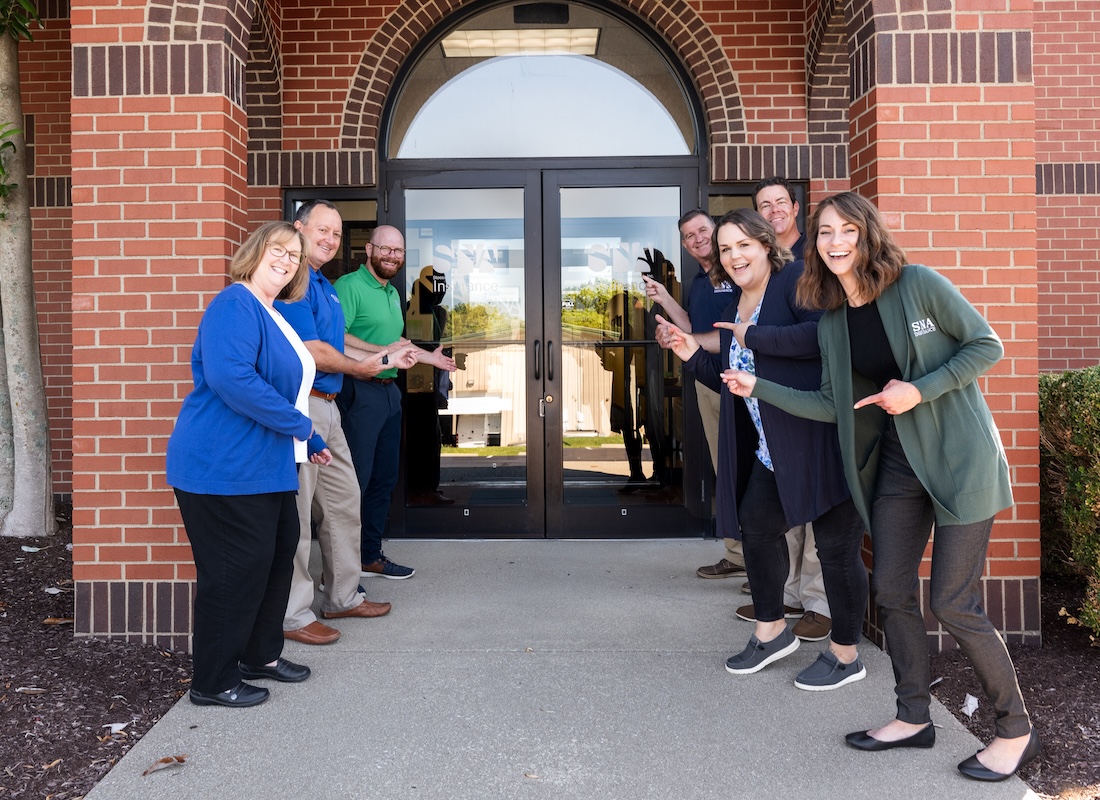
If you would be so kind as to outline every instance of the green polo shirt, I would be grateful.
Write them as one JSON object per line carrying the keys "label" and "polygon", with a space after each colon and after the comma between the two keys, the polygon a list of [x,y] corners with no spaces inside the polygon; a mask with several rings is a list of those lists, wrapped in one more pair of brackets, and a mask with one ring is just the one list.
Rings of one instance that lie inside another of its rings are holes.
{"label": "green polo shirt", "polygon": [[[404,329],[404,316],[399,293],[392,283],[382,285],[369,270],[365,264],[356,271],[343,276],[336,281],[335,287],[345,318],[345,331],[362,340],[376,345],[385,346],[398,341]],[[390,368],[379,373],[378,378],[396,378],[398,369]]]}

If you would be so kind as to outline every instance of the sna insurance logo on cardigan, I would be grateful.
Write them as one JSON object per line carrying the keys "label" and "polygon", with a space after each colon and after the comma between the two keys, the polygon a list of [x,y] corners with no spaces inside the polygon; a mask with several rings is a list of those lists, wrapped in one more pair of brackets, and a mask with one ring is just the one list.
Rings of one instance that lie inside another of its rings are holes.
{"label": "sna insurance logo on cardigan", "polygon": [[910,323],[914,337],[918,337],[927,334],[935,332],[937,329],[934,321],[930,318],[926,318],[926,319]]}

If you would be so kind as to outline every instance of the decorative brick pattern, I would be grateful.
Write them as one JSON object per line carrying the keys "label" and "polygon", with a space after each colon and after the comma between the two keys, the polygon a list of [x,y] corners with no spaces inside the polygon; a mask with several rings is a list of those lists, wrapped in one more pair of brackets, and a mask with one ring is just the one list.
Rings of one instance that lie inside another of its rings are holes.
{"label": "decorative brick pattern", "polygon": [[1095,195],[1100,194],[1100,163],[1045,163],[1036,165],[1036,190],[1038,195],[1053,194],[1080,194]]}
{"label": "decorative brick pattern", "polygon": [[815,171],[813,176],[821,178],[847,177],[847,145],[849,134],[848,110],[850,105],[849,86],[848,40],[842,5],[835,0],[827,0],[820,4],[812,24],[807,55],[808,134],[810,142],[816,145],[838,145],[843,147],[843,153],[837,153],[842,166],[834,161],[831,175]]}
{"label": "decorative brick pattern", "polygon": [[206,42],[227,45],[236,60],[244,62],[248,49],[246,32],[250,30],[249,22],[253,16],[252,8],[264,0],[149,0],[146,39],[151,42]]}
{"label": "decorative brick pattern", "polygon": [[253,152],[249,154],[248,165],[249,186],[277,186],[289,188],[312,187],[372,186],[375,182],[373,154],[360,151],[332,151],[328,152]]}
{"label": "decorative brick pattern", "polygon": [[75,604],[78,609],[90,609],[91,613],[79,615],[75,622],[75,635],[119,639],[134,643],[149,644],[162,648],[185,651],[190,649],[190,637],[193,620],[194,583],[187,581],[84,581],[76,584]]}
{"label": "decorative brick pattern", "polygon": [[228,53],[224,45],[217,43],[197,43],[193,44],[142,44],[73,46],[73,97],[104,97],[148,95],[173,96],[185,95],[224,94],[243,109],[244,103],[244,63]]}

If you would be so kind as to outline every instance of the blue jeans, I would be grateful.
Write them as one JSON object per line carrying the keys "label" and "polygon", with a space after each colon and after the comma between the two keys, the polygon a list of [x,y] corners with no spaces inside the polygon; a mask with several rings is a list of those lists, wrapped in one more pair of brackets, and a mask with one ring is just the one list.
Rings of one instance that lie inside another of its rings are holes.
{"label": "blue jeans", "polygon": [[[783,589],[789,570],[789,557],[785,534],[790,527],[784,514],[774,474],[756,460],[745,493],[738,505],[747,575],[752,587],[755,615],[759,622],[783,620]],[[832,616],[831,640],[840,645],[855,645],[859,643],[868,600],[867,572],[860,555],[864,526],[852,500],[848,498],[812,521],[827,596]]]}
{"label": "blue jeans", "polygon": [[[915,724],[930,722],[930,667],[926,628],[919,601],[919,567],[932,530],[934,511],[932,500],[912,470],[892,423],[881,439],[879,465],[871,519],[874,559],[873,588],[894,670],[899,720]],[[933,544],[930,609],[970,661],[994,709],[996,733],[999,737],[1014,738],[1030,734],[1031,726],[1011,659],[1001,638],[982,607],[981,583],[993,518],[972,524],[937,527]]]}
{"label": "blue jeans", "polygon": [[391,499],[398,480],[401,433],[401,395],[396,383],[383,384],[345,377],[344,386],[337,398],[344,430],[361,490],[361,561],[366,566],[382,556],[382,539],[386,530]]}

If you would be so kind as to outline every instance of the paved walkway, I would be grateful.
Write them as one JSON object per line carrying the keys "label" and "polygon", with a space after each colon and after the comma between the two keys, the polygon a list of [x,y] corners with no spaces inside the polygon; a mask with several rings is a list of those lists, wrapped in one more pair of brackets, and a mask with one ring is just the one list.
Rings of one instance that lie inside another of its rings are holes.
{"label": "paved walkway", "polygon": [[[954,766],[981,746],[941,705],[933,706],[938,742],[932,750],[862,753],[844,746],[843,734],[886,721],[894,710],[889,658],[868,642],[861,648],[869,678],[836,691],[812,693],[795,689],[793,679],[826,643],[804,644],[798,653],[751,676],[730,675],[723,660],[744,645],[753,628],[732,613],[744,601],[739,580],[700,580],[693,570],[718,558],[721,547],[713,541],[394,541],[386,554],[419,570],[411,581],[368,580],[368,597],[395,603],[385,619],[336,621],[344,635],[335,645],[314,648],[289,642],[284,655],[313,668],[313,678],[298,686],[270,683],[272,698],[258,708],[237,710],[177,704],[87,796],[87,800],[314,798],[453,800],[598,798],[612,800],[678,800],[692,798],[852,798],[1002,800],[1036,797],[1019,779],[980,785],[960,777]],[[142,777],[142,772],[160,757],[187,754],[187,763]]]}

